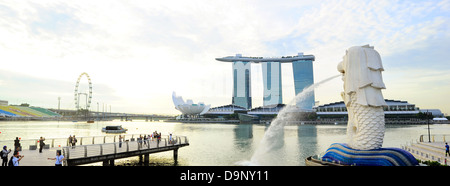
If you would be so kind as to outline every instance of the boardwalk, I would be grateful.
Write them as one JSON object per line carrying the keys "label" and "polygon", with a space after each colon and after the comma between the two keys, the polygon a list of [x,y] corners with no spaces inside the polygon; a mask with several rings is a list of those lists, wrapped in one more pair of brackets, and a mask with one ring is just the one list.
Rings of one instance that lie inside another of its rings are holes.
{"label": "boardwalk", "polygon": [[[19,154],[26,156],[20,161],[20,166],[54,166],[55,160],[47,160],[47,158],[54,158],[57,150],[62,150],[63,154],[66,158],[66,161],[62,165],[71,166],[99,162],[103,162],[103,165],[114,165],[114,160],[117,159],[138,156],[143,162],[148,164],[149,158],[149,154],[154,153],[173,150],[175,162],[177,160],[179,148],[189,145],[188,138],[184,136],[173,136],[170,142],[168,136],[163,136],[159,142],[155,139],[153,140],[141,141],[137,140],[140,134],[129,134],[127,135],[123,135],[125,138],[121,145],[118,139],[118,135],[97,136],[89,137],[77,137],[78,141],[75,147],[68,146],[67,139],[60,138],[48,139],[45,140],[48,149],[43,149],[42,153],[39,153],[38,149],[32,150],[34,145],[38,144],[36,140],[22,140],[21,143],[23,149]],[[7,141],[0,141],[0,144],[7,144],[8,148],[13,147],[13,142]],[[12,153],[8,156],[11,157]]]}
{"label": "boardwalk", "polygon": [[449,139],[450,139],[450,135],[441,135],[437,134],[439,135],[431,135],[430,140],[429,142],[428,139],[426,135],[422,135],[417,142],[412,142],[408,145],[401,146],[403,147],[401,148],[408,151],[417,159],[419,159],[423,161],[434,161],[438,162],[443,165],[449,165],[450,163],[450,157],[445,156],[445,148],[446,136],[448,140]]}

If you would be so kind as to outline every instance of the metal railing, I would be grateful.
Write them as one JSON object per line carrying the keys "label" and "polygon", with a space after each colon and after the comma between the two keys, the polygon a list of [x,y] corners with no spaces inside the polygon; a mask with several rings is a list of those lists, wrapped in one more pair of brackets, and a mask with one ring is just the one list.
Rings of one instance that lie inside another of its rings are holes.
{"label": "metal railing", "polygon": [[189,143],[187,136],[173,136],[171,141],[169,140],[169,136],[165,136],[160,139],[161,140],[155,139],[139,140],[133,136],[132,138],[127,139],[122,142],[118,142],[118,136],[116,142],[109,143],[91,144],[87,145],[69,146],[63,147],[63,153],[66,159],[86,158],[92,156],[99,156],[139,150],[152,149],[171,146],[185,144]]}
{"label": "metal railing", "polygon": [[441,164],[445,165],[449,164],[447,162],[447,157],[442,154],[440,155],[438,151],[438,153],[434,152],[428,152],[422,149],[413,147],[414,146],[409,146],[405,145],[404,147],[402,144],[401,148],[411,153],[417,159],[435,161]]}
{"label": "metal railing", "polygon": [[430,135],[430,139],[428,138],[428,134],[423,134],[425,135],[420,135],[419,141],[422,142],[429,142],[427,141],[436,142],[446,142],[446,139],[450,139],[450,135],[442,134],[434,134]]}
{"label": "metal railing", "polygon": [[[119,135],[123,137],[123,143],[128,140],[129,141],[137,141],[137,139],[140,135],[144,136],[149,134],[118,134],[116,135],[96,136],[92,136],[76,137],[77,141],[75,147],[80,146],[87,145],[102,144],[115,143],[119,144]],[[61,147],[61,148],[71,146],[69,143],[69,138],[45,138],[44,142],[48,148],[54,148]],[[23,150],[28,150],[31,148],[35,148],[39,149],[39,139],[20,139],[20,145]],[[6,146],[10,149],[14,150],[14,140],[2,140],[0,143],[0,147]],[[184,140],[184,143],[188,143],[187,137],[183,136],[173,136],[172,138],[175,140]],[[169,141],[169,135],[162,135],[160,140],[166,143]],[[157,139],[152,139],[155,140]]]}

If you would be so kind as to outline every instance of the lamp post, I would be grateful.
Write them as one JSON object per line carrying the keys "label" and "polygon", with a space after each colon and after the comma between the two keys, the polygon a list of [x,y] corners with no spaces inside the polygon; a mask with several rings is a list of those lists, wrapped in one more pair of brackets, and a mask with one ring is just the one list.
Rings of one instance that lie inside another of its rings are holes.
{"label": "lamp post", "polygon": [[99,120],[99,102],[97,102],[97,114],[96,112],[97,119],[97,123]]}
{"label": "lamp post", "polygon": [[428,109],[426,113],[425,113],[427,121],[428,128],[428,132],[429,144],[431,142],[430,135],[429,119],[429,117],[431,114],[432,113],[428,112]]}

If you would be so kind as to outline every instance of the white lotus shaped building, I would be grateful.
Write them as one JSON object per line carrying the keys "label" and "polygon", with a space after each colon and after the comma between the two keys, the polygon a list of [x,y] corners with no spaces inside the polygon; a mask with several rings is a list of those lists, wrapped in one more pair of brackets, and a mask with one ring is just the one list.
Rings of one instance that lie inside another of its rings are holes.
{"label": "white lotus shaped building", "polygon": [[193,101],[189,99],[185,102],[181,96],[177,96],[175,92],[173,92],[172,98],[176,109],[183,113],[181,114],[188,115],[201,115],[205,113],[209,110],[210,106],[211,105],[206,105],[202,102],[200,102],[197,104],[193,103]]}

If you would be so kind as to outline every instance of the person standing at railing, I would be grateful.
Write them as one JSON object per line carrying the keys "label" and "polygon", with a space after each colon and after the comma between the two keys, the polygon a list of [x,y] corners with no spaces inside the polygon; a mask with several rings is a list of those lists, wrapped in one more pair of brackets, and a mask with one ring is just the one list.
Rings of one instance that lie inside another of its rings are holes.
{"label": "person standing at railing", "polygon": [[68,139],[68,146],[72,146],[72,142],[73,138],[71,134]]}
{"label": "person standing at railing", "polygon": [[45,145],[44,140],[45,142],[45,138],[44,138],[41,136],[39,140],[40,148],[39,149],[39,153],[42,153],[42,150]]}
{"label": "person standing at railing", "polygon": [[121,148],[122,144],[122,140],[123,138],[120,134],[119,137],[119,148]]}
{"label": "person standing at railing", "polygon": [[138,142],[138,148],[142,148],[142,135],[141,134],[137,140]]}
{"label": "person standing at railing", "polygon": [[75,148],[76,142],[77,144],[77,140],[75,136],[75,134],[72,138],[72,148]]}
{"label": "person standing at railing", "polygon": [[147,139],[148,141],[147,135],[144,134],[143,139],[144,146],[147,146],[148,148],[147,143]]}
{"label": "person standing at railing", "polygon": [[447,142],[445,143],[446,145],[445,146],[446,150],[445,154],[446,158],[448,153],[450,156],[449,147],[449,146]]}
{"label": "person standing at railing", "polygon": [[160,132],[157,137],[158,145],[161,140],[161,132]]}
{"label": "person standing at railing", "polygon": [[17,137],[16,138],[14,141],[15,150],[16,149],[18,149],[18,151],[21,151],[20,139]]}
{"label": "person standing at railing", "polygon": [[2,166],[7,166],[8,159],[8,155],[11,151],[11,150],[10,148],[8,152],[7,147],[8,146],[4,146],[2,151],[0,152],[2,160]]}

